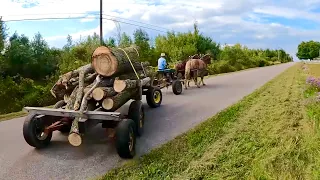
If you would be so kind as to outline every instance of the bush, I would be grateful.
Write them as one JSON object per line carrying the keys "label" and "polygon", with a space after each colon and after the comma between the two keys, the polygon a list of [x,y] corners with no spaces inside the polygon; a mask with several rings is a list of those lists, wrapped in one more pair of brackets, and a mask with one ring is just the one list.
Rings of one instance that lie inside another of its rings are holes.
{"label": "bush", "polygon": [[235,67],[230,65],[228,61],[223,61],[219,64],[218,68],[220,73],[225,73],[232,72],[236,71],[236,68]]}
{"label": "bush", "polygon": [[257,66],[260,67],[268,66],[269,64],[267,60],[266,62],[266,60],[261,58],[261,60],[260,58],[257,62]]}
{"label": "bush", "polygon": [[4,103],[0,103],[0,114],[9,113],[21,110],[24,106],[45,106],[53,104],[55,101],[54,97],[50,93],[51,84],[46,85],[48,86],[35,85],[34,81],[30,79],[20,78],[15,82],[10,76],[5,78],[0,78],[0,98]]}

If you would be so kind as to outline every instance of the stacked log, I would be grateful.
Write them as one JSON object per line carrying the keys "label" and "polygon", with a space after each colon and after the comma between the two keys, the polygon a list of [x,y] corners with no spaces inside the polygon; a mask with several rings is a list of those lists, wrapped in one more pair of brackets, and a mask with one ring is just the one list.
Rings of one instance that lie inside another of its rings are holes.
{"label": "stacked log", "polygon": [[[102,108],[106,111],[111,112],[115,111],[131,99],[135,98],[139,92],[140,86],[147,86],[151,81],[151,76],[153,76],[154,72],[150,71],[150,68],[146,68],[148,64],[139,62],[139,48],[136,46],[132,46],[125,48],[114,48],[112,49],[104,46],[100,46],[92,53],[91,63],[83,66],[75,70],[62,75],[51,90],[52,95],[59,99],[64,98],[67,104],[66,109],[77,110],[81,113],[87,110],[87,104],[88,100],[96,102],[96,108]],[[78,124],[79,119],[77,118],[73,120],[68,139],[71,145],[77,146],[81,144],[81,136],[79,135]]]}

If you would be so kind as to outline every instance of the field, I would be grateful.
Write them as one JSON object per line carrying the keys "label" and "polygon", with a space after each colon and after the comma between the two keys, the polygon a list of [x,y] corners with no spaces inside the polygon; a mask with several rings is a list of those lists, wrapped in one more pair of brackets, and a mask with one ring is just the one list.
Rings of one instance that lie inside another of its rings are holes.
{"label": "field", "polygon": [[306,65],[308,70],[303,70],[302,65],[298,64],[287,70],[280,75],[234,105],[222,111],[213,117],[171,141],[140,158],[131,161],[125,165],[108,172],[102,179],[320,179],[320,135],[317,129],[319,114],[319,104],[315,99],[318,90],[306,84],[306,79],[309,74],[320,76],[320,65]]}

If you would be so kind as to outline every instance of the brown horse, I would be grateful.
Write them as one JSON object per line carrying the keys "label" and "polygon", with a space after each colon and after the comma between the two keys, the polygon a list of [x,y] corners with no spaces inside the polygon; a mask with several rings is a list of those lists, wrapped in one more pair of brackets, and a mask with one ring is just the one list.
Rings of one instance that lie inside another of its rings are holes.
{"label": "brown horse", "polygon": [[175,67],[175,71],[176,75],[178,78],[182,78],[183,74],[185,74],[185,68],[186,64],[189,59],[200,59],[200,55],[196,54],[192,56],[190,56],[186,59],[181,62],[176,64]]}
{"label": "brown horse", "polygon": [[[200,88],[200,84],[202,81],[203,86],[207,85],[203,82],[204,76],[208,75],[207,66],[209,64],[211,64],[211,57],[209,54],[205,54],[207,55],[204,55],[200,58],[195,59],[195,58],[190,59],[186,62],[185,69],[185,81],[184,86],[185,84],[185,89],[187,89],[187,83],[189,87],[190,87],[189,83],[191,78],[192,77],[194,81],[198,88]],[[198,84],[198,77],[201,77],[201,80]]]}

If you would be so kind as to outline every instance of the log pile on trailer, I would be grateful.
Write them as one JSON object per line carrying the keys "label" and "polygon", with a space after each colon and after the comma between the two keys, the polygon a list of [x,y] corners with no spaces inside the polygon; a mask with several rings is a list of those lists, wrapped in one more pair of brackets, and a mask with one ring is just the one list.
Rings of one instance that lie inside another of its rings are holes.
{"label": "log pile on trailer", "polygon": [[[69,72],[61,76],[52,90],[53,95],[62,99],[62,94],[67,104],[66,109],[78,110],[81,112],[87,110],[89,100],[94,100],[90,102],[97,104],[98,107],[102,107],[104,111],[113,112],[115,111],[139,93],[138,87],[140,82],[143,87],[152,80],[147,75],[144,68],[144,64],[138,61],[139,54],[137,46],[132,46],[122,49],[111,49],[104,46],[100,46],[93,52],[92,56],[91,63],[81,67],[74,71]],[[80,138],[78,123],[79,119],[75,119],[72,124],[68,139],[70,143],[75,146],[79,146],[81,143],[81,136]]]}
{"label": "log pile on trailer", "polygon": [[[80,67],[77,69],[66,73],[60,76],[58,80],[51,89],[51,94],[59,100],[54,108],[61,109],[61,112],[44,108],[25,108],[34,113],[34,115],[40,112],[50,117],[53,122],[45,131],[51,133],[55,130],[59,130],[62,132],[69,132],[68,139],[69,143],[74,146],[78,146],[82,144],[82,136],[80,124],[82,124],[92,117],[94,124],[100,123],[110,125],[119,129],[116,134],[123,137],[129,132],[128,127],[134,125],[134,130],[138,136],[142,133],[141,121],[144,117],[141,99],[142,95],[146,95],[147,102],[150,107],[159,107],[163,98],[160,89],[152,86],[152,79],[156,73],[147,68],[148,64],[139,62],[139,47],[133,45],[126,48],[111,48],[103,46],[98,47],[92,54],[91,63]],[[25,121],[24,132],[24,136],[27,142],[31,145],[37,147],[43,146],[42,141],[36,140],[30,140],[31,132],[27,131],[29,127],[27,123],[30,123],[33,117],[31,112],[30,119]],[[126,103],[131,99],[135,101],[130,104],[128,116],[129,120],[121,120],[120,113],[113,113]],[[130,156],[131,150],[121,150],[121,146],[127,146],[126,140],[118,140],[118,153],[123,157]],[[103,117],[110,119],[111,123],[106,123],[107,119],[103,119]],[[59,117],[57,120],[53,120],[51,117]],[[97,119],[97,117],[102,117],[102,119]],[[118,125],[113,126],[113,122]],[[38,146],[35,142],[39,141]],[[102,113],[93,113],[97,111]]]}

